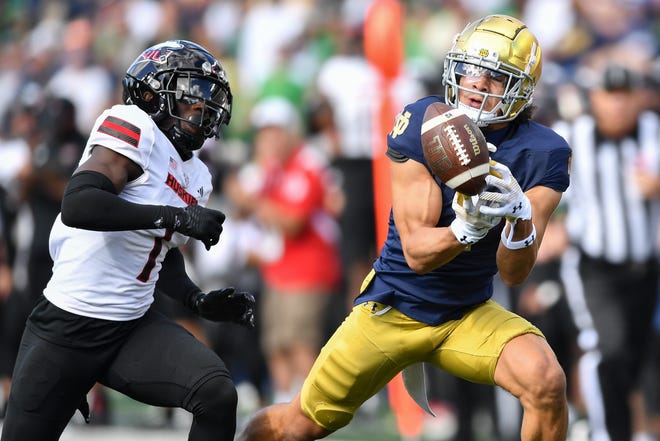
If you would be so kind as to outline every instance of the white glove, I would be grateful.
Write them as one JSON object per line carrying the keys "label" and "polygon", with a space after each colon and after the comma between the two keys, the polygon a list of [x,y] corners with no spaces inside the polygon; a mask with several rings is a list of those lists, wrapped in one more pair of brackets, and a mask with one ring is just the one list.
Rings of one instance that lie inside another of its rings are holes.
{"label": "white glove", "polygon": [[531,219],[532,213],[532,208],[529,199],[522,190],[519,184],[510,172],[509,167],[491,160],[490,174],[486,178],[486,190],[479,194],[479,198],[483,203],[478,207],[481,214],[492,216],[506,217],[513,225],[518,219],[527,220]]}
{"label": "white glove", "polygon": [[[453,201],[452,206],[457,216],[450,225],[451,229],[458,241],[466,245],[470,245],[485,237],[489,230],[500,223],[501,218],[492,216],[484,215],[479,212],[479,208],[482,203],[477,196],[470,197],[456,191]],[[476,206],[473,200],[474,197],[476,201]]]}

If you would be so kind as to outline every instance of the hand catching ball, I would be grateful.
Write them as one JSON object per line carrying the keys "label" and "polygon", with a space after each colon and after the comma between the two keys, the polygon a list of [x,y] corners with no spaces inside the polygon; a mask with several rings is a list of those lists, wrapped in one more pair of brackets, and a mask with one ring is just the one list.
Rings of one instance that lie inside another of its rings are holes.
{"label": "hand catching ball", "polygon": [[477,125],[466,115],[459,110],[440,102],[436,102],[429,105],[426,109],[421,130],[422,149],[427,163],[431,170],[444,184],[457,191],[466,195],[477,195],[486,187],[486,177],[489,172],[489,153],[486,139]]}

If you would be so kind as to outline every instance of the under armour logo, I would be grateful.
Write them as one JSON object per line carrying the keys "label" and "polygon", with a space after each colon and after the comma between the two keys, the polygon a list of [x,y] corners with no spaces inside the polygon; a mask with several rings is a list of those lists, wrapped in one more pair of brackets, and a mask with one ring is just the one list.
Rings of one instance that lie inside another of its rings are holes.
{"label": "under armour logo", "polygon": [[515,206],[513,208],[513,213],[516,213],[516,211],[521,210],[522,210],[522,202],[520,202]]}
{"label": "under armour logo", "polygon": [[529,247],[535,240],[535,234],[532,234],[531,236],[524,240],[524,243],[525,247]]}

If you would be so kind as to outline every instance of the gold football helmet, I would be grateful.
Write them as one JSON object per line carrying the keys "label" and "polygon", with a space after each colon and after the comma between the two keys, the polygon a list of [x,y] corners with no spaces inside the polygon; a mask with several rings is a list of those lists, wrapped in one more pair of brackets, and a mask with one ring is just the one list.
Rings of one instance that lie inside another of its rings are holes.
{"label": "gold football helmet", "polygon": [[[454,44],[447,54],[444,62],[443,83],[445,87],[445,97],[448,104],[463,110],[480,126],[509,121],[515,118],[532,102],[532,94],[541,74],[542,68],[541,50],[536,38],[523,22],[505,15],[491,15],[468,24],[462,32],[455,37]],[[468,90],[458,84],[463,75],[488,75],[500,81],[505,85],[503,94],[497,95],[471,89],[469,93],[480,93],[483,97],[481,108],[470,107],[460,103],[458,98],[459,90]],[[494,108],[488,111],[484,109],[487,99],[495,97],[501,101]]]}

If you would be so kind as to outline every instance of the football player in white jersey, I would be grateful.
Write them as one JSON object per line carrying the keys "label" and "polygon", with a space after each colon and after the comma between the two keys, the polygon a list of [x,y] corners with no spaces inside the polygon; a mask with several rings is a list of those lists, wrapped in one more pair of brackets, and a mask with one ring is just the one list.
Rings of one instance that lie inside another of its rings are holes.
{"label": "football player in white jersey", "polygon": [[97,382],[150,405],[186,408],[194,417],[188,440],[234,440],[237,396],[229,371],[219,357],[173,321],[150,308],[156,289],[177,299],[200,316],[214,321],[230,321],[253,327],[254,296],[229,288],[203,293],[186,275],[183,257],[177,247],[186,243],[190,237],[202,241],[209,248],[218,242],[225,216],[222,212],[205,208],[211,189],[211,176],[206,166],[192,153],[230,120],[232,95],[222,66],[207,50],[192,42],[174,39],[148,48],[130,66],[123,81],[123,104],[104,110],[95,123],[79,165],[70,180],[50,236],[50,251],[54,262],[53,275],[27,322],[13,376],[13,383],[1,441],[45,441],[58,439],[77,408],[89,419],[86,392]]}

